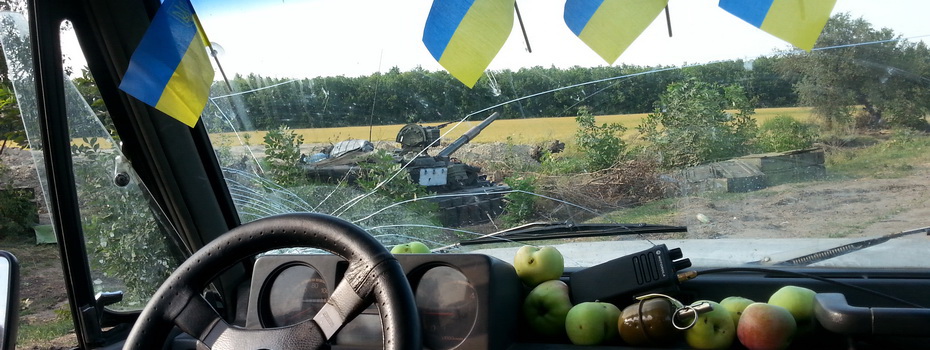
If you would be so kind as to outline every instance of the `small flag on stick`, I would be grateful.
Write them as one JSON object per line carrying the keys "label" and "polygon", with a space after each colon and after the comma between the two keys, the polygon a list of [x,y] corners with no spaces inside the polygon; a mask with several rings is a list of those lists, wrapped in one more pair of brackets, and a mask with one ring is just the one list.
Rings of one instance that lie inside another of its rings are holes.
{"label": "small flag on stick", "polygon": [[206,49],[203,30],[189,0],[166,0],[160,7],[130,60],[129,67],[120,84],[120,89],[134,97],[191,127],[196,124],[206,104],[214,74]]}
{"label": "small flag on stick", "polygon": [[423,42],[433,57],[452,75],[470,88],[474,86],[492,60],[502,47],[513,29],[515,0],[434,0],[424,28]]}
{"label": "small flag on stick", "polygon": [[812,50],[830,15],[837,0],[720,0],[717,6],[756,27],[806,51]]}
{"label": "small flag on stick", "polygon": [[643,31],[649,26],[668,4],[668,0],[567,0],[564,9],[564,20],[569,29],[609,64],[613,64],[616,60]]}

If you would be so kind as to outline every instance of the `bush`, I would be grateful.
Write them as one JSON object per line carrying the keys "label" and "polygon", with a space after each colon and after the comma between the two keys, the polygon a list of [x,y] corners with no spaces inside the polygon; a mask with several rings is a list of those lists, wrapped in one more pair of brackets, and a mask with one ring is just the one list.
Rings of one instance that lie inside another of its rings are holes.
{"label": "bush", "polygon": [[[622,161],[613,167],[596,172],[561,176],[553,176],[541,179],[537,184],[539,191],[545,195],[561,199],[579,206],[597,211],[608,210],[624,207],[639,205],[665,197],[667,184],[660,180],[659,164],[655,160],[643,159],[632,159]],[[553,214],[557,208],[545,208],[547,213]]]}
{"label": "bush", "polygon": [[757,145],[761,151],[768,152],[780,152],[811,147],[817,135],[814,125],[801,122],[794,119],[789,116],[779,115],[763,123],[759,129],[757,140]]}
{"label": "bush", "polygon": [[10,236],[29,237],[32,233],[32,228],[38,221],[36,204],[33,202],[34,192],[29,189],[13,188],[10,184],[4,188],[0,188],[0,239]]}
{"label": "bush", "polygon": [[30,189],[18,188],[13,187],[12,182],[8,175],[10,172],[6,165],[0,162],[0,183],[4,183],[5,185],[0,186],[0,239],[8,236],[16,236],[29,237],[32,233],[32,227],[38,222],[37,208],[34,202],[35,196],[34,192]]}
{"label": "bush", "polygon": [[588,164],[586,159],[570,153],[552,154],[547,152],[543,156],[540,163],[539,172],[549,175],[557,175],[574,174],[583,172]]}
{"label": "bush", "polygon": [[535,213],[535,202],[537,197],[532,194],[536,192],[536,178],[532,176],[522,176],[518,177],[507,178],[504,182],[514,190],[524,192],[512,192],[505,195],[505,199],[506,203],[503,215],[501,215],[501,220],[510,225],[518,224],[526,222],[532,219]]}
{"label": "bush", "polygon": [[[756,124],[752,116],[754,110],[743,89],[737,85],[721,86],[692,79],[687,81],[670,84],[658,103],[654,113],[648,115],[638,128],[644,139],[650,144],[644,149],[650,153],[655,153],[663,166],[669,168],[678,168],[745,155],[751,152],[756,134]],[[735,114],[727,110],[736,110]]]}
{"label": "bush", "polygon": [[578,147],[583,154],[590,171],[596,171],[609,168],[618,162],[622,157],[626,148],[625,142],[620,137],[627,129],[618,123],[607,123],[597,126],[594,117],[586,107],[579,108],[579,115],[575,118],[579,128],[576,134],[576,143]]}
{"label": "bush", "polygon": [[401,170],[402,164],[398,163],[389,152],[382,150],[376,150],[369,155],[367,160],[359,164],[362,170],[360,176],[357,180],[359,186],[366,191],[375,191],[384,196],[395,201],[400,201],[424,197],[428,195],[424,187],[412,181],[407,170]]}
{"label": "bush", "polygon": [[283,186],[306,184],[307,180],[307,176],[298,165],[301,154],[300,147],[303,143],[304,139],[302,135],[298,135],[292,130],[285,126],[282,126],[275,129],[267,131],[264,137],[265,151],[267,170],[272,180]]}

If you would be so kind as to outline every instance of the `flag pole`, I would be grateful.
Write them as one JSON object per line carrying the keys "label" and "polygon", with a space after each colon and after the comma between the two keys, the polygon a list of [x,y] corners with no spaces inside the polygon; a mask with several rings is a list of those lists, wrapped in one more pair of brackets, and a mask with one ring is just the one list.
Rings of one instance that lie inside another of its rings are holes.
{"label": "flag pole", "polygon": [[199,32],[204,40],[206,45],[218,68],[229,91],[233,93],[231,85],[219,60],[218,61],[217,52],[213,47],[212,42],[208,38],[206,33],[195,11],[195,13],[193,17]]}
{"label": "flag pole", "polygon": [[524,38],[525,40],[527,51],[532,54],[532,49],[530,45],[525,27],[522,18],[519,8],[515,0],[514,2],[514,6],[519,24]]}
{"label": "flag pole", "polygon": [[669,6],[667,5],[666,4],[665,10],[666,18],[667,22],[668,34],[670,38],[673,36],[672,33],[672,28],[670,20]]}

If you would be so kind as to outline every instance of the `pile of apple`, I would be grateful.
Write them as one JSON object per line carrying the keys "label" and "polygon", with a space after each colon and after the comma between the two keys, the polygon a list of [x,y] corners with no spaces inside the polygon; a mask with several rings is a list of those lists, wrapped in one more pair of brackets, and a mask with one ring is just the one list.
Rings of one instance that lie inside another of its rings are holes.
{"label": "pile of apple", "polygon": [[[786,349],[796,336],[812,332],[816,326],[816,320],[814,314],[814,300],[816,292],[807,288],[789,285],[779,289],[771,295],[767,303],[757,302],[736,296],[723,299],[719,304],[713,303],[714,311],[701,315],[694,327],[686,331],[686,340],[691,347],[702,349],[727,349],[734,340],[733,332],[742,345],[749,349]],[[713,329],[699,328],[702,322],[701,318],[707,318],[704,322],[715,325]],[[731,330],[724,334],[720,329]],[[729,315],[730,321],[726,320]]]}
{"label": "pile of apple", "polygon": [[564,258],[556,248],[549,246],[543,247],[523,246],[517,252],[514,258],[514,266],[517,274],[523,284],[531,289],[523,303],[523,315],[532,330],[542,337],[552,339],[562,339],[566,334],[574,344],[596,345],[617,335],[617,322],[621,313],[617,307],[609,303],[589,302],[572,305],[568,285],[559,279],[564,271]]}
{"label": "pile of apple", "polygon": [[[568,339],[575,345],[596,345],[614,342],[621,338],[632,345],[659,345],[672,343],[682,336],[689,346],[698,349],[727,349],[737,340],[748,349],[785,349],[796,335],[813,330],[815,323],[813,308],[815,292],[806,288],[794,286],[786,286],[773,293],[766,304],[741,297],[728,297],[718,302],[703,300],[691,304],[710,303],[712,311],[701,313],[696,320],[692,318],[679,323],[694,325],[682,332],[676,331],[669,322],[657,328],[649,325],[649,332],[662,332],[671,336],[664,342],[657,342],[653,339],[637,344],[629,336],[630,312],[642,311],[638,304],[629,305],[623,312],[615,305],[604,302],[583,302],[575,305],[571,303],[569,286],[559,279],[564,271],[564,261],[560,252],[554,247],[523,246],[517,252],[514,259],[514,267],[520,279],[530,290],[523,304],[523,315],[528,325],[536,335],[548,340]],[[672,317],[673,306],[662,315]]]}

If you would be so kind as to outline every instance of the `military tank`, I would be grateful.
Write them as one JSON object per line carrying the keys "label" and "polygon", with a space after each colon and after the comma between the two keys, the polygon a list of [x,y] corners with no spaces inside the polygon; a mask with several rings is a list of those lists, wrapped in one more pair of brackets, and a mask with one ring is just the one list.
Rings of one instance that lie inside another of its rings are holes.
{"label": "military tank", "polygon": [[[511,187],[489,181],[478,166],[467,164],[455,158],[453,154],[475,138],[478,134],[499,117],[499,113],[494,112],[479,124],[472,128],[434,155],[430,155],[430,150],[440,146],[441,129],[451,123],[434,126],[427,126],[416,124],[408,124],[401,128],[394,140],[401,146],[394,152],[394,160],[403,165],[412,181],[426,188],[428,192],[435,193],[428,200],[437,204],[440,210],[439,218],[444,226],[455,227],[484,223],[501,214],[504,206],[503,196]],[[320,180],[352,182],[357,179],[362,169],[359,164],[367,159],[366,155],[374,150],[374,145],[370,141],[353,139],[339,142],[330,149],[309,157],[302,157],[302,165],[309,176]]]}

